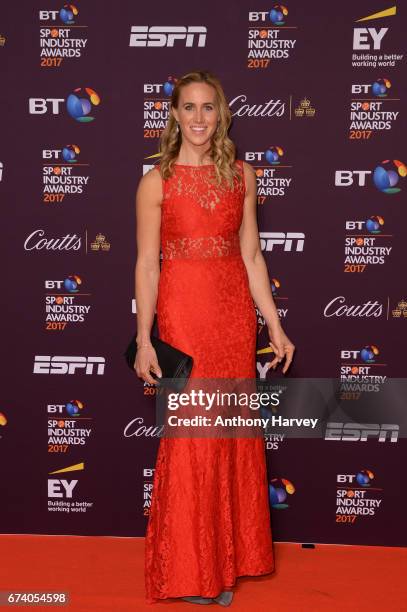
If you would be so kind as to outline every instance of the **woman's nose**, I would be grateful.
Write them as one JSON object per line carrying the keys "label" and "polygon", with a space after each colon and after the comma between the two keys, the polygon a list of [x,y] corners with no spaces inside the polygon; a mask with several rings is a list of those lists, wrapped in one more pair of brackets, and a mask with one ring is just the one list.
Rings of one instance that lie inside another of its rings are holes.
{"label": "woman's nose", "polygon": [[203,115],[202,114],[202,110],[198,109],[197,108],[195,112],[195,116],[194,118],[197,123],[200,123],[202,120]]}

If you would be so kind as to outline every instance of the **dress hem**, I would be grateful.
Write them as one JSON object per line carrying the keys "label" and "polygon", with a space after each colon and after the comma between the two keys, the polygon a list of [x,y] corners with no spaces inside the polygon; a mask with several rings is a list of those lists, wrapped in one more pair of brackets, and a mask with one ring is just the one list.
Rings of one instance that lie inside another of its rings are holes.
{"label": "dress hem", "polygon": [[249,577],[259,577],[275,573],[275,566],[273,565],[272,569],[269,569],[262,572],[256,573],[250,573],[248,574],[244,573],[236,575],[236,576],[232,584],[225,584],[216,594],[200,593],[193,594],[189,592],[175,595],[168,595],[161,597],[151,597],[153,598],[146,597],[145,599],[146,603],[151,604],[157,603],[164,600],[169,599],[173,599],[185,597],[190,596],[198,596],[206,598],[212,598],[216,597],[224,590],[230,589],[235,586],[238,578]]}

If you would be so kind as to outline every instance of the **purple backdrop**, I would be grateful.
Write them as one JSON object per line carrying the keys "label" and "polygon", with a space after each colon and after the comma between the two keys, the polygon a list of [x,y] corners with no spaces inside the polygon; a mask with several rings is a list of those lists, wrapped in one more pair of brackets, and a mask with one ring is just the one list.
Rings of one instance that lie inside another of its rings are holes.
{"label": "purple backdrop", "polygon": [[[396,378],[404,375],[404,339],[407,314],[402,226],[406,223],[402,91],[406,82],[403,37],[406,26],[402,5],[392,9],[375,0],[334,7],[322,1],[276,5],[263,2],[135,3],[126,0],[104,11],[87,4],[37,3],[10,5],[0,24],[1,99],[0,190],[6,223],[4,231],[3,396],[0,411],[0,449],[3,467],[1,521],[3,533],[27,533],[144,536],[158,439],[150,429],[154,422],[154,393],[126,368],[122,353],[135,329],[134,266],[136,256],[134,196],[139,178],[156,160],[158,137],[166,121],[172,80],[193,69],[210,69],[222,80],[234,117],[231,135],[238,147],[238,154],[257,170],[259,193],[258,218],[261,241],[284,327],[298,349],[289,377],[355,377],[346,381],[357,385],[374,377]],[[367,441],[268,439],[269,479],[287,479],[295,489],[282,508],[272,508],[274,538],[279,541],[400,545],[403,501],[400,471],[406,442],[372,435]],[[339,515],[337,501],[345,496],[354,510],[357,499],[368,499],[372,513]],[[259,315],[258,374],[262,380],[267,339]],[[397,423],[390,404],[384,423]]]}

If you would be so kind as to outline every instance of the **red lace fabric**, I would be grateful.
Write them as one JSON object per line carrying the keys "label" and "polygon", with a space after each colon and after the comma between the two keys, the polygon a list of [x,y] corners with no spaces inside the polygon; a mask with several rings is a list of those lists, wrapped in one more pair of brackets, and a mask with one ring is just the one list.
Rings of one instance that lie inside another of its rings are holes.
{"label": "red lace fabric", "polygon": [[[151,506],[145,541],[145,581],[147,602],[153,603],[161,599],[194,595],[216,597],[223,590],[234,585],[238,576],[270,574],[274,568],[264,442],[263,438],[164,438],[160,440],[155,470]],[[247,271],[241,256],[238,234],[242,219],[245,188],[242,161],[237,162],[243,177],[241,184],[235,177],[234,188],[219,187],[211,182],[215,175],[214,165],[196,166],[175,165],[174,174],[163,183],[161,234],[162,263],[157,304],[157,315],[160,338],[194,357],[191,378],[235,378],[254,379],[256,375],[255,361],[257,318],[249,287]]]}

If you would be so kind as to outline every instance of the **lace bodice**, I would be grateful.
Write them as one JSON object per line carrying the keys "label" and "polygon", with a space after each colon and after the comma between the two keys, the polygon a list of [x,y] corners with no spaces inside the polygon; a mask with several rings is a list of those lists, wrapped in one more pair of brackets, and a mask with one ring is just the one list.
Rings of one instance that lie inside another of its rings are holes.
{"label": "lace bodice", "polygon": [[242,160],[236,160],[243,177],[242,183],[235,178],[233,190],[229,185],[218,186],[214,181],[215,175],[215,164],[196,166],[175,164],[173,176],[163,182],[163,193],[161,227],[161,252],[163,261],[182,258],[191,259],[202,259],[235,255],[240,254],[239,229],[242,221],[245,187]]}

